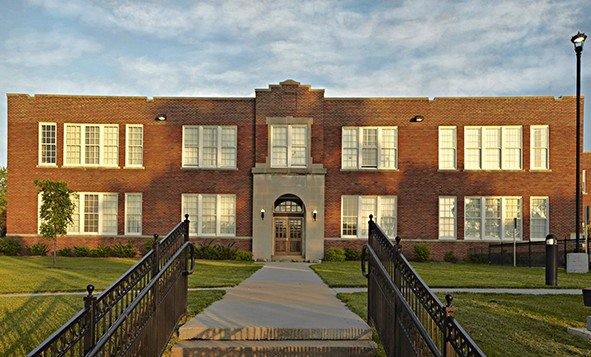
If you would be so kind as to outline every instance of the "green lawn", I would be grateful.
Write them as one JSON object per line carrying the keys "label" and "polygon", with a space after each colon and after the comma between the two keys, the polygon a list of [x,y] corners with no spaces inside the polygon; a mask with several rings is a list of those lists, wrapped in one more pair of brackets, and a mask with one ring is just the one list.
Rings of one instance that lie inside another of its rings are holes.
{"label": "green lawn", "polygon": [[[488,356],[556,356],[591,355],[591,343],[567,333],[567,327],[584,327],[584,320],[590,311],[582,305],[582,297],[567,295],[537,296],[528,295],[474,294],[454,294],[454,305],[457,309],[456,318]],[[367,320],[367,293],[356,293],[354,294],[339,294],[338,297],[346,303],[349,308],[363,318]]]}
{"label": "green lawn", "polygon": [[195,272],[189,276],[189,288],[217,287],[226,287],[235,286],[261,268],[263,265],[252,262],[234,261],[224,261],[202,260],[198,260]]}
{"label": "green lawn", "polygon": [[[429,262],[425,263],[410,262],[413,267],[430,287],[501,288],[545,288],[545,268],[535,268],[504,266],[481,264]],[[367,281],[361,273],[360,262],[352,261],[345,262],[325,262],[311,266],[330,287],[367,287]],[[591,273],[585,274],[567,274],[564,269],[559,269],[558,282],[558,288],[581,288],[591,286]]]}

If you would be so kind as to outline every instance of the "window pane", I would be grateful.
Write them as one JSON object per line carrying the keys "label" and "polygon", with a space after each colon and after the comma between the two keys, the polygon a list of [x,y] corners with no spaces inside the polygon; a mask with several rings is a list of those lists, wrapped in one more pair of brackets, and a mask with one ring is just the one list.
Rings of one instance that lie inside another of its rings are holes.
{"label": "window pane", "polygon": [[397,165],[397,131],[394,129],[381,129],[380,156],[380,167],[394,169]]}
{"label": "window pane", "polygon": [[128,162],[129,165],[143,166],[143,127],[137,126],[132,126],[127,128],[128,132],[127,152]]}
{"label": "window pane", "polygon": [[222,127],[221,160],[221,167],[236,167],[236,147],[237,143],[236,128],[228,128]]}
{"label": "window pane", "polygon": [[285,167],[287,166],[288,162],[287,158],[288,154],[287,141],[287,127],[272,126],[272,166]]}
{"label": "window pane", "polygon": [[188,214],[190,222],[189,227],[189,232],[192,236],[197,234],[198,214],[198,195],[194,194],[182,194],[182,205],[183,203],[182,211],[182,215]]}
{"label": "window pane", "polygon": [[77,165],[81,163],[81,127],[77,125],[66,125],[66,164]]}
{"label": "window pane", "polygon": [[357,196],[342,196],[342,236],[357,236],[357,224],[358,220],[357,213],[358,208],[357,205]]}
{"label": "window pane", "polygon": [[100,148],[99,144],[100,130],[99,126],[85,126],[85,164],[99,165],[99,156]]}
{"label": "window pane", "polygon": [[131,234],[141,234],[142,230],[142,194],[126,194],[126,205],[125,209],[126,217],[126,233]]}
{"label": "window pane", "polygon": [[183,158],[184,160],[183,165],[188,166],[199,166],[199,127],[193,127],[185,126],[184,129],[184,153]]}
{"label": "window pane", "polygon": [[377,129],[373,128],[362,128],[362,138],[363,142],[362,147],[362,167],[373,167],[377,168],[378,159],[377,156],[378,152],[377,133]]}
{"label": "window pane", "polygon": [[202,195],[201,221],[202,219],[201,228],[201,233],[205,235],[216,235],[216,195]]}
{"label": "window pane", "polygon": [[[503,209],[504,213],[504,238],[511,238],[512,240],[514,234],[517,239],[521,239],[521,200],[518,198],[504,198],[504,205]],[[517,228],[514,233],[514,218],[517,218]]]}
{"label": "window pane", "polygon": [[358,132],[357,128],[342,128],[342,162],[343,168],[357,168],[358,162]]}
{"label": "window pane", "polygon": [[103,140],[103,153],[104,151],[103,164],[106,165],[118,165],[118,126],[105,126],[103,130],[104,137]]}
{"label": "window pane", "polygon": [[79,198],[80,200],[79,195],[73,193],[70,197],[72,202],[74,203],[74,208],[73,213],[71,217],[72,219],[72,223],[68,225],[67,230],[68,233],[79,233],[80,231],[80,223]]}
{"label": "window pane", "polygon": [[467,197],[465,199],[465,238],[481,238],[481,198]]}
{"label": "window pane", "polygon": [[203,127],[203,155],[202,162],[203,166],[209,167],[213,167],[217,166],[217,144],[218,140],[217,135],[217,127]]}
{"label": "window pane", "polygon": [[531,238],[535,238],[540,239],[545,238],[548,233],[548,197],[537,197],[535,198],[531,198]]}
{"label": "window pane", "polygon": [[104,194],[102,200],[102,233],[117,234],[117,214],[118,198],[117,194]]}
{"label": "window pane", "polygon": [[500,210],[501,200],[498,198],[485,198],[485,238],[500,238],[500,225],[501,221]]}
{"label": "window pane", "polygon": [[548,143],[549,127],[532,127],[531,130],[531,165],[530,163],[532,169],[549,169],[549,147]]}
{"label": "window pane", "polygon": [[501,134],[500,136],[501,128],[484,128],[483,146],[484,154],[484,163],[483,167],[487,169],[500,169],[501,151]]}
{"label": "window pane", "polygon": [[390,196],[380,196],[380,215],[378,223],[382,228],[388,237],[392,238],[396,236],[397,230],[396,197]]}
{"label": "window pane", "polygon": [[439,135],[438,139],[439,151],[439,169],[455,169],[456,167],[455,153],[456,149],[456,128],[439,128]]}
{"label": "window pane", "polygon": [[40,163],[45,164],[56,164],[56,124],[41,124],[40,129]]}
{"label": "window pane", "polygon": [[235,235],[235,196],[224,195],[220,197],[220,234],[230,234]]}
{"label": "window pane", "polygon": [[83,196],[84,200],[84,232],[91,233],[98,233],[99,221],[99,198],[97,194],[86,194]]}
{"label": "window pane", "polygon": [[372,215],[374,216],[374,221],[378,222],[379,216],[378,218],[376,214],[377,210],[377,197],[367,196],[361,196],[361,202],[360,217],[361,219],[359,233],[361,237],[368,237],[368,226],[367,222],[369,221],[369,216]]}
{"label": "window pane", "polygon": [[455,229],[456,223],[456,207],[456,197],[439,197],[439,238],[456,238],[456,233]]}

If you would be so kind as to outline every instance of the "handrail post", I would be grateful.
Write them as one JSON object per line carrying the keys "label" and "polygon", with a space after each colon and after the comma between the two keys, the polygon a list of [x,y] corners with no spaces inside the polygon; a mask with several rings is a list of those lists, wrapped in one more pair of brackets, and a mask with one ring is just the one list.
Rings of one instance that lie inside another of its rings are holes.
{"label": "handrail post", "polygon": [[446,302],[445,311],[445,320],[443,334],[444,332],[444,339],[443,356],[454,355],[454,350],[451,341],[453,337],[451,334],[451,329],[447,328],[452,324],[453,318],[454,320],[455,309],[452,305],[453,297],[451,294],[446,294],[445,297]]}
{"label": "handrail post", "polygon": [[189,241],[189,225],[190,223],[189,218],[189,214],[185,214],[184,227],[184,241],[187,242]]}
{"label": "handrail post", "polygon": [[159,245],[159,237],[158,233],[153,235],[154,240],[152,246],[153,254],[154,254],[152,262],[152,277],[154,277],[158,274],[159,270],[159,262],[160,258]]}
{"label": "handrail post", "polygon": [[96,299],[93,295],[94,287],[92,284],[88,284],[87,289],[88,295],[83,298],[84,302],[84,306],[87,311],[87,315],[86,326],[84,336],[84,354],[88,353],[94,346],[96,338],[95,337],[95,321]]}

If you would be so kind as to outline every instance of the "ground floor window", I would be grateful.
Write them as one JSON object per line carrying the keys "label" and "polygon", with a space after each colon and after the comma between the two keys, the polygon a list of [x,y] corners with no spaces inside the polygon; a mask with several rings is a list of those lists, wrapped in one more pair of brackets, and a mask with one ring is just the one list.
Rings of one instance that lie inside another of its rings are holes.
{"label": "ground floor window", "polygon": [[438,235],[440,239],[456,239],[457,237],[456,200],[456,196],[440,196],[439,199],[439,235]]}
{"label": "ground floor window", "polygon": [[531,212],[530,221],[530,240],[543,240],[549,233],[549,197],[530,197],[530,208]]}
{"label": "ground floor window", "polygon": [[125,193],[125,234],[130,235],[142,235],[142,193]]}
{"label": "ground floor window", "polygon": [[342,237],[368,238],[368,223],[370,214],[374,216],[374,221],[377,222],[387,235],[391,237],[395,237],[397,230],[397,196],[341,196],[341,233]]}
{"label": "ground floor window", "polygon": [[182,219],[184,219],[184,214],[189,214],[190,225],[189,230],[190,235],[219,236],[235,236],[236,232],[236,195],[206,194],[182,194]]}
{"label": "ground floor window", "polygon": [[118,199],[118,193],[74,193],[71,197],[75,207],[72,217],[73,222],[67,228],[67,234],[73,234],[106,235],[117,235],[117,229]]}
{"label": "ground floor window", "polygon": [[[464,235],[466,239],[512,239],[515,233],[516,239],[521,239],[522,231],[521,197],[465,197],[464,202],[465,209],[464,220]],[[514,229],[514,219],[517,219],[517,229]]]}

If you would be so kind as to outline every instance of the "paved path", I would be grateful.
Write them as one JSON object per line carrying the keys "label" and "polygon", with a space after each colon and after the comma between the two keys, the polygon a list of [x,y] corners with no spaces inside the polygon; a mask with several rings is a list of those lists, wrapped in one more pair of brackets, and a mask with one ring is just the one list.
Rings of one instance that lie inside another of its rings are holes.
{"label": "paved path", "polygon": [[[495,294],[513,294],[536,295],[582,295],[582,289],[553,289],[549,288],[535,289],[511,288],[433,288],[430,290],[437,293],[441,292],[448,293],[472,293]],[[336,293],[346,293],[367,292],[367,288],[334,288]]]}

